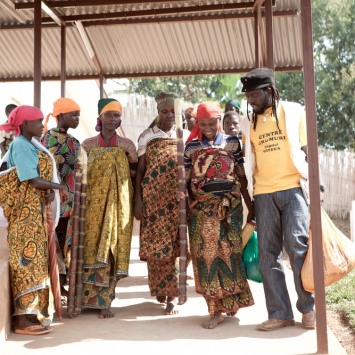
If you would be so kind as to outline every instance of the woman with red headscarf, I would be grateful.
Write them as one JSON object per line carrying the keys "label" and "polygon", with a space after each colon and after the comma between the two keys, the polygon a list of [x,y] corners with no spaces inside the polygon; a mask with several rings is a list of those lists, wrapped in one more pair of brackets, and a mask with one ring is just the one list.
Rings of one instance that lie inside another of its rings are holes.
{"label": "woman with red headscarf", "polygon": [[[246,277],[246,273],[242,260],[242,241],[241,234],[243,218],[242,202],[240,196],[241,191],[249,209],[248,222],[254,217],[250,199],[246,189],[247,185],[244,171],[242,154],[239,139],[235,136],[227,136],[221,133],[221,108],[218,102],[204,102],[197,107],[196,124],[187,141],[185,149],[185,172],[189,196],[194,202],[190,203],[189,224],[190,249],[193,263],[196,292],[202,294],[206,300],[211,319],[204,324],[205,329],[212,329],[224,320],[222,313],[226,313],[230,316],[234,316],[241,307],[253,306],[254,302]],[[184,197],[183,192],[177,192],[176,196],[178,200]]]}
{"label": "woman with red headscarf", "polygon": [[[30,106],[20,106],[11,112],[7,124],[0,127],[7,132],[15,131],[16,138],[1,163],[7,162],[7,170],[0,173],[0,204],[4,210],[4,214],[8,222],[7,237],[9,250],[10,280],[14,306],[15,326],[15,333],[33,335],[44,334],[49,332],[48,326],[52,321],[54,309],[50,278],[48,268],[48,228],[45,204],[52,203],[52,209],[57,223],[59,216],[55,214],[59,209],[59,193],[54,193],[52,189],[65,191],[67,197],[65,186],[59,184],[56,174],[56,168],[53,156],[32,137],[41,136],[43,129],[43,114],[38,108]],[[37,316],[37,321],[31,322],[25,315]],[[50,194],[45,194],[45,190],[51,190]]]}

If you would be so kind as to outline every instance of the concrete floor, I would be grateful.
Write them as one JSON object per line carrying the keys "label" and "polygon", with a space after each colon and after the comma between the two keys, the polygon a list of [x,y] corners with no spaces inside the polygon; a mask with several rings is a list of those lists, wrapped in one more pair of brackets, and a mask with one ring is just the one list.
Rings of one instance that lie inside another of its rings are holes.
{"label": "concrete floor", "polygon": [[[256,325],[267,319],[263,290],[262,285],[250,282],[256,304],[249,308],[240,310],[236,317],[228,318],[214,330],[205,330],[200,326],[208,317],[206,304],[203,298],[195,293],[193,282],[189,281],[187,303],[179,308],[179,316],[165,316],[163,306],[159,304],[150,295],[147,283],[147,264],[138,260],[138,237],[133,237],[130,270],[131,276],[119,282],[116,292],[117,299],[113,302],[114,319],[99,320],[97,310],[84,310],[79,317],[72,319],[65,315],[62,322],[55,316],[54,329],[48,336],[26,336],[12,333],[0,354],[22,354],[53,355],[60,354],[95,355],[112,353],[127,354],[167,354],[171,355],[190,354],[213,355],[226,353],[252,355],[295,355],[316,353],[316,332],[303,329],[300,324],[301,315],[294,309],[297,325],[272,332],[264,332],[256,330]],[[346,353],[332,333],[328,329],[330,354],[342,355]],[[296,301],[292,278],[292,273],[288,271],[289,288],[293,305]]]}

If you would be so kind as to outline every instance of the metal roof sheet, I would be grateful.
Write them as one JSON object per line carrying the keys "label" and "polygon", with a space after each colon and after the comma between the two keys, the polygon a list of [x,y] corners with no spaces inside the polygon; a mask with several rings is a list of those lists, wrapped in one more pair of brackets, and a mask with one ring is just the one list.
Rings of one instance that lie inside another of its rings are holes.
{"label": "metal roof sheet", "polygon": [[[85,27],[90,40],[105,74],[123,76],[146,74],[158,75],[161,73],[177,75],[181,72],[192,72],[210,70],[223,72],[228,70],[243,69],[248,70],[254,67],[254,19],[241,19],[215,20],[180,22],[166,22],[147,24],[96,26]],[[33,77],[33,29],[13,29],[1,30],[1,27],[15,26],[21,24],[5,4],[15,0],[0,0],[0,80],[13,79],[24,79]],[[301,27],[299,15],[291,17],[274,17],[274,45],[275,67],[302,67],[302,50]],[[67,76],[97,75],[98,71],[88,53],[76,27],[67,27]],[[173,7],[222,4],[222,0],[215,1],[201,0],[203,1],[173,2],[81,7],[58,8],[58,12],[66,16],[82,14],[143,10]],[[42,27],[42,77],[60,77],[60,27],[52,27]],[[299,0],[281,0],[276,2],[275,11],[299,10]],[[251,13],[251,9],[212,11],[207,14],[215,15],[237,13]],[[33,9],[17,10],[28,24],[33,22]],[[166,16],[156,16],[157,19],[186,16],[186,13]],[[229,4],[242,2],[242,0],[224,2]],[[49,16],[43,12],[42,17]]]}

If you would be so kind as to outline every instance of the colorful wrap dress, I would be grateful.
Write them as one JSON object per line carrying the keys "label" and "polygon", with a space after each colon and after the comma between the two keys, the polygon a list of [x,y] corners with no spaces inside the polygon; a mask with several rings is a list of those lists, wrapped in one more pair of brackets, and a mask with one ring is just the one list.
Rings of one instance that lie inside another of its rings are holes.
{"label": "colorful wrap dress", "polygon": [[10,253],[9,261],[10,271],[10,280],[14,309],[13,315],[36,315],[38,320],[45,327],[52,322],[54,310],[54,303],[49,272],[48,241],[48,231],[47,214],[45,206],[45,191],[35,188],[28,180],[39,177],[49,181],[53,181],[53,169],[51,157],[20,135],[12,144],[6,158],[9,169],[0,173],[0,204],[4,211],[4,215],[8,222],[7,231],[8,235],[7,240]]}
{"label": "colorful wrap dress", "polygon": [[[174,196],[178,186],[178,173],[176,132],[174,128],[171,138],[157,126],[148,129],[141,134],[138,144],[138,156],[145,154],[145,161],[146,171],[141,183],[142,191],[142,197],[146,210],[146,217],[141,222],[139,255],[141,260],[147,261],[148,273],[148,284],[152,296],[160,296],[177,297],[179,292],[179,258],[180,253],[179,246],[179,204]],[[183,133],[185,140],[189,134],[188,131]]]}
{"label": "colorful wrap dress", "polygon": [[[134,159],[135,149],[127,154],[126,144],[133,145],[129,139],[114,136],[116,146],[108,146],[100,147],[100,140],[96,138],[83,141],[82,146],[88,154],[87,188],[86,199],[85,232],[84,247],[84,261],[82,306],[90,308],[103,309],[110,307],[111,303],[115,298],[115,288],[118,280],[128,276],[133,223],[133,187],[131,179],[131,173],[136,174],[128,160],[128,154]],[[97,143],[95,148],[95,140]]]}
{"label": "colorful wrap dress", "polygon": [[58,243],[58,262],[60,274],[60,281],[61,285],[68,285],[68,271],[70,260],[70,256],[68,252],[70,249],[70,233],[68,233],[68,224],[74,202],[75,184],[75,163],[78,157],[80,146],[80,142],[71,135],[67,133],[64,129],[56,127],[48,131],[42,136],[41,141],[42,145],[49,150],[54,157],[57,168],[59,182],[66,187],[69,194],[69,201],[67,205],[60,204],[60,219],[56,231],[56,235]]}
{"label": "colorful wrap dress", "polygon": [[212,146],[204,136],[202,141],[195,139],[187,144],[185,150],[185,167],[187,181],[191,183],[193,198],[198,201],[197,205],[189,211],[189,233],[191,253],[193,264],[196,292],[203,295],[206,300],[210,316],[220,313],[232,313],[237,312],[239,308],[253,305],[254,301],[248,283],[244,265],[242,259],[242,241],[241,234],[243,218],[242,202],[230,194],[234,188],[239,176],[244,176],[243,160],[238,137],[228,136],[219,133]]}

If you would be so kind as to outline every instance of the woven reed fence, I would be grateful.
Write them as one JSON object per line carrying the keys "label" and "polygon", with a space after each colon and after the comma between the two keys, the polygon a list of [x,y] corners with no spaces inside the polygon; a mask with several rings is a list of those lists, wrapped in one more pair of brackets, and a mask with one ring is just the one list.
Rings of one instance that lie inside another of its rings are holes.
{"label": "woven reed fence", "polygon": [[[157,115],[157,111],[156,104],[154,98],[140,95],[130,94],[128,97],[127,107],[123,107],[123,117],[122,128],[124,132],[126,137],[130,139],[137,145],[139,136],[151,123]],[[182,110],[193,106],[191,103],[182,101]]]}
{"label": "woven reed fence", "polygon": [[348,219],[351,208],[351,204],[355,199],[355,154],[350,152],[338,151],[331,149],[319,148],[319,154],[320,168],[323,174],[324,184],[326,187],[325,199],[322,205],[325,210],[330,217],[336,219]]}

